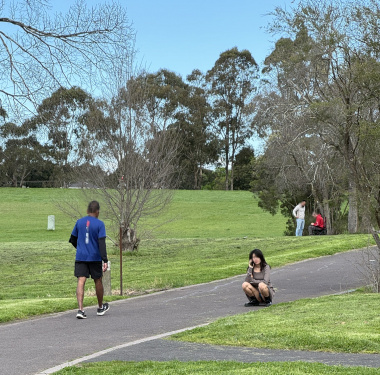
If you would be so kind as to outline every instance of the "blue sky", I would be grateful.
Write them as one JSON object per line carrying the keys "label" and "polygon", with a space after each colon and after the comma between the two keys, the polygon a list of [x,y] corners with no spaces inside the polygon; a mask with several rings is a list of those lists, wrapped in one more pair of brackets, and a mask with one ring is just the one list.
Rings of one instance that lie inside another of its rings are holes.
{"label": "blue sky", "polygon": [[[204,73],[213,67],[220,54],[228,49],[236,47],[240,50],[248,49],[261,67],[265,58],[271,51],[278,36],[274,37],[265,32],[265,28],[271,20],[269,13],[279,6],[289,9],[297,4],[299,0],[151,0],[119,0],[119,3],[126,7],[128,15],[136,32],[136,47],[139,52],[137,58],[148,71],[155,72],[162,68],[167,69],[181,75],[184,79],[195,69],[199,69]],[[65,11],[74,0],[50,0],[54,10],[58,9]],[[260,151],[261,145],[258,139],[253,142],[256,150]],[[101,0],[87,0],[88,5],[105,2]]]}
{"label": "blue sky", "polygon": [[[228,49],[236,47],[240,50],[248,49],[260,67],[265,58],[270,52],[277,38],[268,34],[265,29],[271,19],[270,13],[278,6],[289,9],[297,4],[299,0],[130,0],[114,0],[127,8],[128,16],[136,32],[136,47],[139,52],[138,60],[148,71],[153,72],[163,68],[176,72],[184,78],[195,69],[199,69],[203,72],[211,69],[220,54]],[[51,0],[53,12],[59,10],[65,12],[75,0]],[[106,0],[86,0],[88,6],[106,2]]]}
{"label": "blue sky", "polygon": [[294,6],[295,0],[188,0],[125,0],[120,3],[124,5],[137,33],[136,40],[136,46],[139,51],[139,58],[149,70],[153,72],[163,68],[176,72],[185,78],[192,70],[197,68],[204,72],[211,68],[222,52],[236,46],[239,50],[247,49],[251,52],[257,63],[261,64],[272,48],[275,38],[265,32],[264,28],[271,19],[268,15],[276,6],[289,7]]}

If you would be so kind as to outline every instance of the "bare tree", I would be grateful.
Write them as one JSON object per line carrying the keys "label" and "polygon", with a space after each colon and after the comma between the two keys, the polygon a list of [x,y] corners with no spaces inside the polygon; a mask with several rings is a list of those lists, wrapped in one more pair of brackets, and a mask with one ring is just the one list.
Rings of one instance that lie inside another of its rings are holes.
{"label": "bare tree", "polygon": [[31,112],[43,99],[60,87],[80,86],[93,92],[112,69],[115,58],[126,55],[133,48],[134,32],[123,7],[115,2],[88,6],[84,0],[77,0],[66,13],[53,13],[54,9],[47,0],[3,1],[0,4],[0,77],[1,86],[0,93],[1,106],[11,115],[16,115],[19,110]]}
{"label": "bare tree", "polygon": [[98,194],[100,201],[106,203],[108,216],[120,230],[120,241],[124,250],[132,251],[137,249],[139,242],[136,234],[141,218],[157,215],[166,207],[172,196],[171,188],[175,186],[173,179],[175,172],[174,162],[177,154],[177,137],[175,132],[170,130],[157,131],[157,124],[152,124],[150,116],[146,109],[147,102],[151,100],[148,94],[150,90],[144,90],[144,82],[140,80],[130,79],[127,84],[110,103],[96,101],[93,109],[84,119],[88,129],[93,129],[83,141],[83,149],[89,162],[102,168],[109,176],[105,179],[97,173],[91,173],[95,169],[90,169],[85,174],[87,181],[93,183],[98,188],[91,191],[91,195]]}

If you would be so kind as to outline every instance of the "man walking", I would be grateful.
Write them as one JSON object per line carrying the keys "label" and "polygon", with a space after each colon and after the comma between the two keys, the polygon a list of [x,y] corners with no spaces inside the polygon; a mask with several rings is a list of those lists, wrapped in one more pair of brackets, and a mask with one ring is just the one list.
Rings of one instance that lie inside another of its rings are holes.
{"label": "man walking", "polygon": [[306,202],[307,201],[303,200],[293,209],[293,216],[296,218],[297,226],[295,235],[298,236],[302,236],[303,231],[305,222],[305,208]]}
{"label": "man walking", "polygon": [[[109,308],[108,303],[103,303],[103,299],[104,291],[102,281],[102,275],[108,268],[108,262],[106,248],[106,233],[104,223],[98,219],[100,208],[98,201],[93,201],[88,204],[87,216],[80,219],[76,222],[69,241],[76,249],[75,271],[74,274],[77,278],[77,288],[76,293],[79,309],[76,316],[79,320],[87,318],[83,308],[84,290],[85,284],[90,275],[94,281],[98,304],[97,315],[103,315]],[[102,261],[104,262],[102,267]]]}

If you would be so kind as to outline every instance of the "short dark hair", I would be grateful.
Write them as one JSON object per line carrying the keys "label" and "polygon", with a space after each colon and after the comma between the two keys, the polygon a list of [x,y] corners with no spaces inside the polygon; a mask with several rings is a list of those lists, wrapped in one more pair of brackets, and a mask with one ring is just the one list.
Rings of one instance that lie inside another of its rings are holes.
{"label": "short dark hair", "polygon": [[88,206],[87,212],[90,213],[95,213],[100,210],[100,206],[98,201],[91,201]]}
{"label": "short dark hair", "polygon": [[316,210],[314,211],[317,215],[320,214],[321,214],[321,213],[320,209],[316,208],[318,209],[314,209]]}

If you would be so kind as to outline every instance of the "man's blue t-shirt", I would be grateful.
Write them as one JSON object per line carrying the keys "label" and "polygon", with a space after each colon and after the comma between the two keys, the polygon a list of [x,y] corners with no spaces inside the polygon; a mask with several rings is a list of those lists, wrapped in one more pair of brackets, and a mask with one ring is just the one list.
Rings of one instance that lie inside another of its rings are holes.
{"label": "man's blue t-shirt", "polygon": [[100,220],[94,217],[90,216],[86,216],[78,220],[77,221],[72,232],[72,235],[78,238],[77,242],[76,261],[85,261],[89,262],[94,261],[102,261],[99,249],[99,244],[98,239],[106,237],[106,232],[104,223]]}

